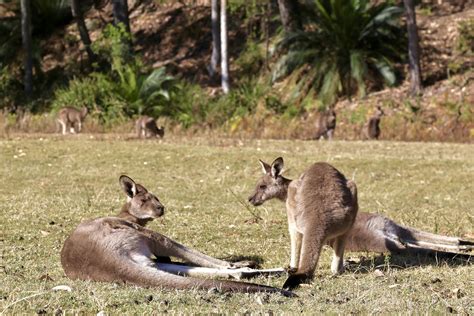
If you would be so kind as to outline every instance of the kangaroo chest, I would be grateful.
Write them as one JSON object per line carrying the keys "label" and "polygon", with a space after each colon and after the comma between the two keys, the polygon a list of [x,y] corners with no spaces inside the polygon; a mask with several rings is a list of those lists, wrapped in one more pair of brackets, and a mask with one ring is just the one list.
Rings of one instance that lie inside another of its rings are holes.
{"label": "kangaroo chest", "polygon": [[288,190],[288,194],[286,202],[286,206],[288,221],[290,228],[298,231],[302,231],[302,219],[301,208],[298,207],[300,198],[298,192],[299,185],[301,181],[299,180],[295,180],[290,183]]}

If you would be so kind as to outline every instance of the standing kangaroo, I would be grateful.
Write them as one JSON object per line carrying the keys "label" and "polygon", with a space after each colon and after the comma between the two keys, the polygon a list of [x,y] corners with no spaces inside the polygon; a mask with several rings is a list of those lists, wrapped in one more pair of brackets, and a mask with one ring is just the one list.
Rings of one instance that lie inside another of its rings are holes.
{"label": "standing kangaroo", "polygon": [[334,274],[341,273],[343,269],[343,262],[344,246],[348,232],[352,227],[358,211],[357,192],[355,183],[349,183],[340,172],[327,163],[316,163],[311,166],[296,180],[287,179],[281,175],[284,164],[283,160],[280,156],[270,165],[260,160],[264,176],[258,181],[254,194],[249,197],[249,202],[256,206],[261,205],[266,201],[275,198],[286,202],[289,230],[291,245],[290,275],[284,284],[283,289],[293,289],[300,284],[313,278],[322,247],[326,241],[333,239],[334,256],[331,265],[331,270]]}
{"label": "standing kangaroo", "polygon": [[83,107],[81,110],[71,107],[64,107],[59,111],[57,120],[62,128],[62,135],[66,134],[68,126],[70,129],[71,134],[76,132],[75,128],[77,127],[77,133],[81,132],[83,122],[88,113],[87,107]]}
{"label": "standing kangaroo", "polygon": [[333,108],[330,109],[322,113],[321,112],[316,125],[316,132],[314,138],[316,140],[318,140],[322,138],[332,140],[333,136],[336,126],[336,114]]}
{"label": "standing kangaroo", "polygon": [[157,127],[155,119],[151,117],[147,116],[141,116],[136,120],[135,125],[136,130],[138,138],[144,137],[145,138],[154,137],[158,137],[163,138],[164,136],[164,128],[163,126]]}
{"label": "standing kangaroo", "polygon": [[[259,292],[280,293],[286,296],[293,296],[290,292],[267,286],[233,281],[205,280],[193,277],[185,277],[175,274],[182,274],[193,275],[192,267],[162,264],[155,262],[152,257],[169,261],[169,256],[177,257],[197,265],[196,269],[206,271],[197,271],[209,275],[214,275],[217,269],[208,269],[199,267],[218,268],[230,268],[239,266],[239,263],[234,264],[208,256],[197,251],[186,247],[158,233],[143,227],[148,222],[163,215],[164,207],[156,196],[150,193],[141,185],[136,183],[129,177],[122,175],[119,180],[122,187],[127,196],[127,201],[122,208],[121,212],[115,217],[104,217],[82,222],[66,240],[61,252],[61,262],[66,275],[72,279],[90,280],[111,282],[122,281],[145,287],[160,287],[172,289],[208,289],[217,288],[227,292]],[[165,269],[170,266],[169,273]]]}
{"label": "standing kangaroo", "polygon": [[363,137],[366,139],[378,139],[381,133],[380,126],[381,117],[385,114],[380,106],[377,106],[375,111],[373,115],[370,118],[368,122],[364,125],[363,130]]}

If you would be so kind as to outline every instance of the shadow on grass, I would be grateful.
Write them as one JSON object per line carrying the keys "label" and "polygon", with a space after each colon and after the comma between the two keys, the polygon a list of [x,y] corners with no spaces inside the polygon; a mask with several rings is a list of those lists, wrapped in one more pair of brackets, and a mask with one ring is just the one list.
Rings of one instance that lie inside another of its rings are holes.
{"label": "shadow on grass", "polygon": [[474,256],[467,254],[458,254],[438,252],[414,252],[410,253],[402,253],[382,254],[371,257],[360,256],[360,261],[348,260],[344,270],[354,273],[369,273],[377,269],[384,271],[391,269],[401,270],[414,267],[427,266],[447,266],[451,267],[462,266],[468,266],[474,264]]}

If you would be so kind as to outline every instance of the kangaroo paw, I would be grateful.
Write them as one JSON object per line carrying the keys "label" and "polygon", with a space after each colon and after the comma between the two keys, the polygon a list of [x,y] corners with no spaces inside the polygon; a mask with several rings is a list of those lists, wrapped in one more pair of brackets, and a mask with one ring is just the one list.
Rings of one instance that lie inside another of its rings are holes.
{"label": "kangaroo paw", "polygon": [[292,275],[296,273],[297,272],[297,268],[289,266],[288,266],[284,268],[288,275]]}
{"label": "kangaroo paw", "polygon": [[231,263],[231,268],[242,268],[244,267],[255,268],[257,267],[257,263],[254,261],[249,260],[247,261],[240,261]]}

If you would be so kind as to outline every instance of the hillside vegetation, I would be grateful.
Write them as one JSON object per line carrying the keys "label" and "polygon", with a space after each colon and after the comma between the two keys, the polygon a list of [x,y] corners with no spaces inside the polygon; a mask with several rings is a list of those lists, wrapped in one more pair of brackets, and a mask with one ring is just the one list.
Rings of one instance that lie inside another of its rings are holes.
{"label": "hillside vegetation", "polygon": [[[108,26],[113,21],[112,6],[109,1],[84,2],[85,20],[95,50],[103,60],[101,64],[90,64],[75,24],[67,13],[41,28],[35,27],[35,97],[33,101],[26,100],[22,91],[22,54],[13,54],[21,39],[13,28],[0,52],[5,57],[2,63],[0,97],[4,113],[0,119],[4,136],[17,132],[56,132],[57,128],[54,118],[56,110],[66,105],[80,107],[85,105],[92,110],[85,129],[90,132],[131,132],[130,121],[140,113],[155,116],[173,133],[190,135],[211,133],[239,137],[311,139],[315,134],[317,117],[320,110],[334,106],[338,114],[337,139],[360,139],[361,129],[377,105],[383,106],[386,114],[381,123],[382,139],[407,140],[472,141],[474,132],[473,106],[474,102],[473,58],[474,6],[464,1],[436,5],[424,0],[416,9],[421,41],[424,93],[416,97],[408,97],[408,85],[405,43],[397,48],[395,58],[385,65],[370,62],[384,51],[377,47],[374,55],[367,51],[371,38],[354,44],[360,52],[359,70],[352,70],[352,79],[334,82],[335,74],[325,78],[326,84],[318,86],[315,69],[334,65],[329,57],[326,65],[318,64],[327,53],[321,55],[288,76],[275,80],[276,72],[281,66],[285,51],[281,43],[283,37],[277,9],[262,2],[229,1],[229,44],[231,79],[231,93],[222,96],[219,78],[210,78],[208,73],[211,51],[210,8],[207,1],[129,1],[129,12],[135,58],[123,61],[119,55],[122,32]],[[403,42],[405,28],[403,16],[399,21],[387,21],[388,25],[400,24],[396,38]],[[1,11],[5,17],[1,20],[6,28],[19,11]],[[165,90],[166,94],[144,94],[144,82],[148,77],[151,87],[149,91]],[[324,47],[316,37],[313,46],[300,56]],[[311,30],[318,18],[309,16],[304,30]],[[381,78],[374,75],[373,67],[381,67]],[[393,66],[393,75],[386,72],[389,64]],[[395,49],[395,41],[387,40],[393,47],[383,49]],[[321,68],[319,72],[331,74],[330,70]],[[43,19],[49,13],[43,11]]]}

